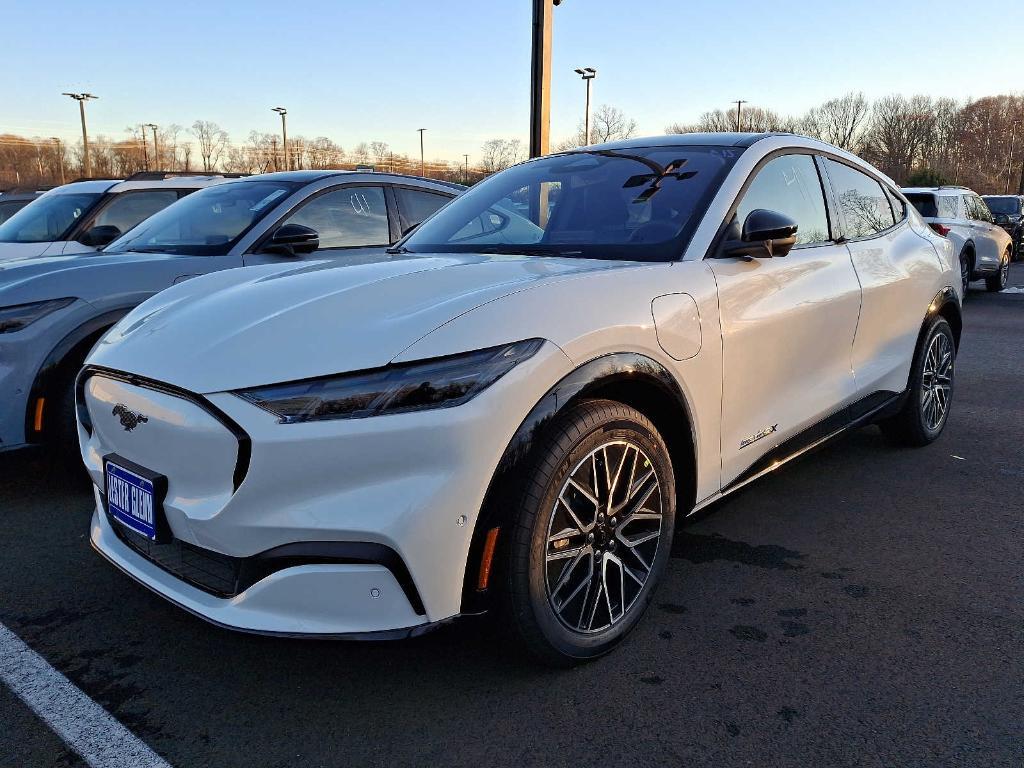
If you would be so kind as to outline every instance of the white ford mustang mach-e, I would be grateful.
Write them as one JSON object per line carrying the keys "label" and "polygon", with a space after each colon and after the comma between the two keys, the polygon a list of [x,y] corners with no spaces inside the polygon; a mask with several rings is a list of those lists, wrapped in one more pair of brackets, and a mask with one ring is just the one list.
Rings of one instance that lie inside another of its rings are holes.
{"label": "white ford mustang mach-e", "polygon": [[438,212],[380,260],[346,266],[320,263],[260,266],[195,278],[153,297],[130,313],[97,346],[78,379],[80,441],[97,496],[91,542],[112,563],[168,600],[212,622],[238,630],[287,635],[395,637],[418,634],[461,614],[500,609],[531,651],[556,664],[593,658],[613,647],[639,621],[665,568],[676,521],[854,425],[877,422],[892,439],[923,446],[939,436],[948,417],[960,323],[960,277],[949,243],[927,227],[891,181],[854,156],[822,143],[792,135],[692,134],[607,144],[529,161],[490,177]]}

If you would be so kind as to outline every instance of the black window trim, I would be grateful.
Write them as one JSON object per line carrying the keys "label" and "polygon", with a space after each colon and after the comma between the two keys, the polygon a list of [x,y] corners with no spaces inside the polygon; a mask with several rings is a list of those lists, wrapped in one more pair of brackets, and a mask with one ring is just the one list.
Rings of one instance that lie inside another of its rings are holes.
{"label": "black window trim", "polygon": [[[840,224],[843,237],[841,242],[862,242],[888,236],[908,222],[908,216],[906,208],[908,203],[901,193],[897,193],[897,197],[904,202],[904,217],[888,227],[873,234],[857,237],[846,237],[846,224],[845,217],[840,213]],[[877,183],[882,189],[888,203],[888,196],[884,193],[888,190],[892,191],[891,185],[878,174],[868,169],[851,162],[840,156],[827,152],[821,152],[822,157],[847,167],[866,176]],[[837,198],[832,183],[831,178],[828,174],[827,165],[823,163],[825,175],[828,179],[829,193],[833,198]]]}
{"label": "black window trim", "polygon": [[[371,186],[382,188],[385,200],[389,237],[394,238],[395,229],[392,223],[397,214],[393,209],[394,197],[392,192],[387,188],[391,185],[383,181],[361,181],[345,182],[335,185],[322,188],[295,203],[286,211],[282,212],[274,223],[268,226],[265,232],[245,251],[243,255],[257,255],[261,253],[261,249],[271,238],[274,232],[287,220],[313,201],[326,194],[336,192],[346,188]],[[313,253],[323,251],[341,251],[371,248],[385,248],[396,242],[396,238],[386,243],[348,246],[320,247]]]}

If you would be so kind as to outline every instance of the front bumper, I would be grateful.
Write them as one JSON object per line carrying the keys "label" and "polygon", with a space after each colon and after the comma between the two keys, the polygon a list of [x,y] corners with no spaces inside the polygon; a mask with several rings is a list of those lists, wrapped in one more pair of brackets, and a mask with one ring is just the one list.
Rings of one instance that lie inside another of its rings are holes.
{"label": "front bumper", "polygon": [[[220,625],[248,631],[293,635],[357,635],[384,632],[414,633],[460,614],[466,563],[475,525],[490,479],[514,432],[547,389],[570,370],[570,361],[551,343],[471,401],[458,407],[360,419],[280,425],[274,416],[226,392],[195,398],[215,408],[220,420],[171,392],[114,380],[99,372],[82,380],[92,432],[80,427],[84,461],[97,490],[91,540],[98,551],[131,576],[183,608]],[[365,563],[311,563],[280,569],[234,594],[222,597],[196,587],[139,553],[118,537],[104,511],[102,461],[111,452],[168,477],[163,509],[175,540],[229,558],[249,558],[296,543],[361,542],[393,550],[409,575],[411,591],[397,568]],[[224,421],[234,422],[248,442],[247,468],[241,477],[233,477],[242,450]],[[119,403],[149,419],[128,431],[112,414]]]}

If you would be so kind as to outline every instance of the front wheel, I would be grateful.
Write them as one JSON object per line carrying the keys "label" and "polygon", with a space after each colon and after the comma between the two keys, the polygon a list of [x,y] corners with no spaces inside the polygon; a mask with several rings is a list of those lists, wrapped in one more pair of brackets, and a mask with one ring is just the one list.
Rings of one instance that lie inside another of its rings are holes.
{"label": "front wheel", "polygon": [[597,400],[580,403],[558,418],[546,431],[529,470],[522,479],[518,523],[512,527],[505,590],[507,618],[530,651],[545,662],[562,667],[595,658],[613,649],[641,619],[669,559],[675,519],[675,476],[666,444],[652,423],[639,411],[615,401]]}
{"label": "front wheel", "polygon": [[986,278],[986,289],[990,292],[998,292],[1005,289],[1008,281],[1009,268],[1010,262],[1010,250],[1008,249],[1003,255],[998,269],[996,273]]}
{"label": "front wheel", "polygon": [[955,341],[949,322],[937,315],[931,321],[915,354],[911,369],[906,399],[900,411],[894,416],[879,423],[883,433],[894,443],[920,447],[928,444],[938,438],[947,423],[952,398],[955,369]]}
{"label": "front wheel", "polygon": [[967,255],[961,252],[959,259],[960,272],[962,288],[962,297],[966,298],[969,286],[971,274],[971,264]]}

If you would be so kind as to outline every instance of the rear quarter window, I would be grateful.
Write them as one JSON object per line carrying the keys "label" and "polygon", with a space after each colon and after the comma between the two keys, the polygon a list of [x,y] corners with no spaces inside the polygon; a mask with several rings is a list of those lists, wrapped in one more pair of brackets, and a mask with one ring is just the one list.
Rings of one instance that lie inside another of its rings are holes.
{"label": "rear quarter window", "polygon": [[908,200],[917,210],[922,216],[932,218],[939,217],[938,208],[935,195],[924,193],[910,193],[905,195]]}

